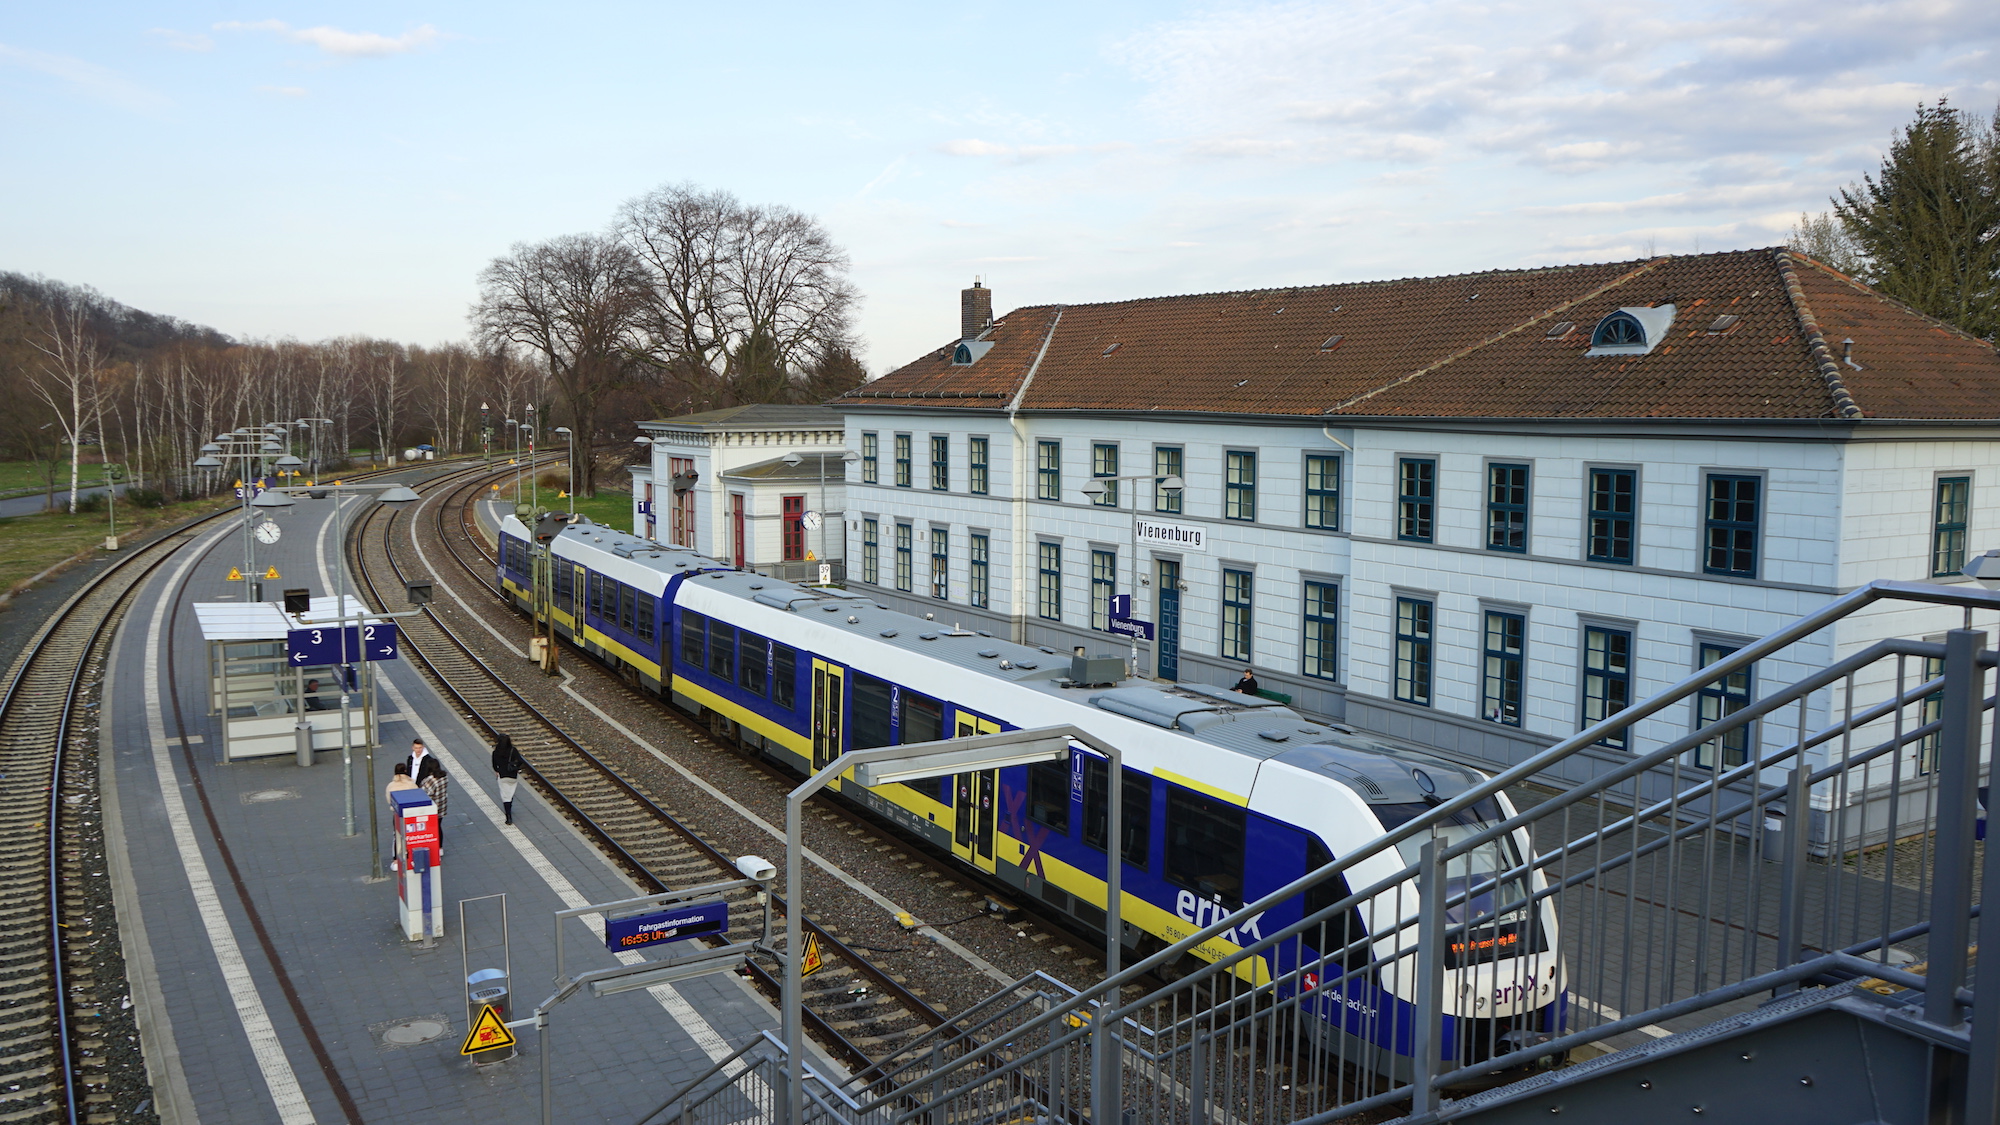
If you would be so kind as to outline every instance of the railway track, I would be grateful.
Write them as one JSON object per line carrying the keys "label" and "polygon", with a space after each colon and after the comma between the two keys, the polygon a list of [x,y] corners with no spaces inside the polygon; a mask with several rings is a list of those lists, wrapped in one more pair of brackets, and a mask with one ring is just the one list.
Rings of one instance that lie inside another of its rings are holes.
{"label": "railway track", "polygon": [[[7,672],[0,708],[0,917],[0,1123],[98,1125],[129,1117],[113,1106],[115,1040],[135,1034],[107,878],[98,790],[99,679],[117,630],[147,579],[209,524],[241,514],[233,506],[182,525],[123,558],[85,585],[43,622]],[[131,1085],[144,1088],[144,1069],[134,1065]]]}
{"label": "railway track", "polygon": [[[733,860],[679,820],[652,795],[637,788],[595,750],[519,693],[437,614],[427,609],[421,617],[402,618],[404,642],[418,669],[471,724],[493,735],[505,729],[527,760],[530,783],[651,891],[738,877]],[[946,1019],[896,975],[885,971],[809,917],[803,919],[806,932],[816,937],[826,966],[806,981],[805,1030],[846,1064],[862,1069]],[[400,514],[375,512],[357,525],[355,566],[377,607],[386,607],[376,585],[378,576],[404,582],[406,575],[395,543]],[[751,981],[775,1001],[779,984],[768,968],[754,960],[747,966]],[[476,489],[477,483],[453,486],[443,499],[447,508],[464,506],[462,493]],[[737,905],[748,906],[750,891],[737,895]],[[780,898],[773,905],[781,916],[787,906]]]}

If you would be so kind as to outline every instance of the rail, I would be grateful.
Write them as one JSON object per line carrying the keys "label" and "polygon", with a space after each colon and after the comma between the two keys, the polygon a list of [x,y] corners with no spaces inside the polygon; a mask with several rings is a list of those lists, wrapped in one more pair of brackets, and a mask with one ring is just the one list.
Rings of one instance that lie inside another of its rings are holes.
{"label": "rail", "polygon": [[[735,874],[734,862],[626,779],[621,773],[545,713],[496,671],[429,605],[419,620],[438,632],[442,648],[406,631],[406,645],[420,669],[470,721],[494,735],[499,730],[491,707],[474,698],[471,684],[484,684],[503,703],[545,735],[547,746],[562,751],[565,763],[581,763],[589,783],[615,793],[618,807],[636,812],[648,827],[664,827],[677,839],[724,873]],[[609,824],[603,809],[592,814],[577,775],[560,776],[547,759],[537,762],[535,748],[517,727],[509,731],[522,748],[531,781],[579,827],[651,890],[667,890],[670,884],[635,849],[627,835]],[[807,917],[804,928],[814,936],[830,964],[843,966],[927,1028],[945,1023],[945,1016],[856,950]],[[875,1061],[825,1016],[807,1007],[806,1023],[815,1036],[856,1068],[870,1067]],[[465,560],[443,526],[443,511],[461,506],[453,499],[439,507],[439,532],[448,552],[472,577],[490,587],[480,569]],[[383,559],[399,583],[406,577],[390,546],[390,534],[401,513],[380,514]],[[746,967],[752,982],[772,996],[777,995],[777,983],[765,967],[753,960]],[[356,573],[361,575],[371,598],[381,605],[383,596],[363,560],[356,556]],[[782,897],[773,895],[773,906],[781,913],[788,908]],[[357,521],[356,537],[374,524]]]}
{"label": "rail", "polygon": [[[1454,1097],[1519,1081],[1569,1054],[1612,1051],[1636,1039],[1685,1032],[1807,988],[1867,988],[1942,1041],[1969,1043],[1965,1099],[1991,1117],[2000,1079],[2000,1004],[1978,1005],[1979,994],[2000,995],[2000,957],[1971,963],[1978,943],[2000,949],[2000,917],[1981,914],[1984,884],[2000,881],[1990,866],[1975,886],[1979,808],[1997,655],[1985,633],[1961,627],[1936,640],[1882,639],[1756,698],[1721,696],[1714,687],[1877,603],[1924,604],[2000,612],[2000,594],[1965,587],[1876,581],[1568,738],[1076,995],[1062,998],[905,1082],[878,1082],[830,1117],[851,1125],[1020,1118],[1203,1123],[1327,1122],[1365,1112],[1404,1109],[1416,1119],[1439,1120],[1470,1103]],[[1606,768],[1600,743],[1615,737],[1636,748],[1635,723],[1682,704],[1711,721]],[[1213,941],[1243,942],[1229,955],[1127,1001],[1123,991]],[[1595,777],[1514,808],[1507,793],[1592,761]],[[1301,894],[1310,912],[1282,927],[1258,921]]]}

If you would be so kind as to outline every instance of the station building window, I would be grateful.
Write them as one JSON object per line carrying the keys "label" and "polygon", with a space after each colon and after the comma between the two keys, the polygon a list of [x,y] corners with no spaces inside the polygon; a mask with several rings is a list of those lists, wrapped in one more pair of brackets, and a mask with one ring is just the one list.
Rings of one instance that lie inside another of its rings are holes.
{"label": "station building window", "polygon": [[949,435],[930,435],[930,486],[932,490],[943,491],[949,490]]}
{"label": "station building window", "polygon": [[863,432],[861,436],[862,449],[861,470],[862,483],[873,484],[879,483],[879,444],[878,435],[873,432]]}
{"label": "station building window", "polygon": [[[1626,630],[1588,625],[1584,631],[1583,688],[1583,725],[1587,727],[1623,710],[1631,703],[1632,651],[1632,633]],[[1621,729],[1610,733],[1600,741],[1601,745],[1624,750],[1629,745],[1629,731]]]}
{"label": "station building window", "polygon": [[1431,458],[1399,458],[1398,469],[1398,512],[1397,539],[1405,541],[1429,543],[1434,539],[1436,461]]}
{"label": "station building window", "polygon": [[1482,714],[1490,721],[1516,727],[1521,726],[1524,692],[1525,615],[1489,610],[1484,616],[1484,654],[1482,684]]}
{"label": "station building window", "polygon": [[894,434],[894,456],[895,486],[905,488],[912,487],[912,435],[905,433]]}
{"label": "station building window", "polygon": [[895,589],[904,592],[911,592],[913,588],[913,529],[911,524],[898,523],[895,527]]}
{"label": "station building window", "polygon": [[[1094,443],[1092,447],[1092,478],[1115,478],[1119,472],[1119,445],[1111,443]],[[1104,480],[1104,492],[1092,501],[1100,506],[1119,507],[1119,482],[1115,480]]]}
{"label": "station building window", "polygon": [[1958,576],[1965,565],[1971,477],[1967,476],[1939,477],[1936,486],[1932,541],[1932,575],[1938,577]]}
{"label": "station building window", "polygon": [[1530,468],[1527,464],[1489,463],[1487,467],[1488,477],[1487,533],[1486,546],[1489,550],[1525,553],[1528,547],[1528,531]]}
{"label": "station building window", "polygon": [[1705,546],[1704,572],[1713,574],[1755,578],[1757,570],[1759,549],[1758,538],[1760,478],[1748,475],[1709,474],[1706,481]]}
{"label": "station building window", "polygon": [[879,584],[879,522],[871,518],[862,520],[862,581],[873,584]]}
{"label": "station building window", "polygon": [[1305,458],[1304,509],[1304,527],[1323,530],[1339,530],[1339,499],[1340,457],[1336,455],[1309,455]]}
{"label": "station building window", "polygon": [[1432,618],[1435,606],[1429,600],[1399,596],[1396,600],[1394,697],[1399,701],[1427,706],[1432,703]]}
{"label": "station building window", "polygon": [[969,557],[969,601],[972,606],[988,609],[990,600],[989,551],[989,536],[981,534],[974,534],[969,537],[970,548]]}
{"label": "station building window", "polygon": [[1114,593],[1117,570],[1117,554],[1111,551],[1093,550],[1091,554],[1090,614],[1092,629],[1108,630],[1111,599]]}
{"label": "station building window", "polygon": [[1062,620],[1062,601],[1061,546],[1057,543],[1044,541],[1038,543],[1038,616],[1051,620]]}
{"label": "station building window", "polygon": [[1588,541],[1587,557],[1589,561],[1629,565],[1634,562],[1637,472],[1629,469],[1592,469],[1589,474]]}
{"label": "station building window", "polygon": [[[1718,678],[1703,686],[1697,694],[1697,726],[1704,726],[1724,719],[1740,711],[1751,702],[1753,683],[1753,668],[1747,666],[1733,673]],[[1727,769],[1742,765],[1748,760],[1752,723],[1724,733],[1702,744],[1695,750],[1695,765],[1706,769]],[[1699,667],[1708,667],[1737,651],[1734,646],[1703,643],[1698,646]]]}
{"label": "station building window", "polygon": [[1153,505],[1156,512],[1167,514],[1180,514],[1183,510],[1183,492],[1179,490],[1169,490],[1162,485],[1165,479],[1172,476],[1183,476],[1183,448],[1176,446],[1158,446],[1154,451],[1155,492]]}
{"label": "station building window", "polygon": [[1255,452],[1231,451],[1225,454],[1225,483],[1224,516],[1229,519],[1250,522],[1255,522],[1257,510],[1257,461]]}
{"label": "station building window", "polygon": [[1307,581],[1304,585],[1303,618],[1303,675],[1335,681],[1338,677],[1338,585],[1331,583]]}
{"label": "station building window", "polygon": [[1253,612],[1253,574],[1248,571],[1225,569],[1222,574],[1222,614],[1220,655],[1228,659],[1248,661],[1252,658]]}
{"label": "station building window", "polygon": [[1037,443],[1037,498],[1045,500],[1061,500],[1061,442],[1044,440]]}
{"label": "station building window", "polygon": [[969,491],[976,495],[986,495],[989,490],[989,438],[982,436],[975,436],[969,439]]}

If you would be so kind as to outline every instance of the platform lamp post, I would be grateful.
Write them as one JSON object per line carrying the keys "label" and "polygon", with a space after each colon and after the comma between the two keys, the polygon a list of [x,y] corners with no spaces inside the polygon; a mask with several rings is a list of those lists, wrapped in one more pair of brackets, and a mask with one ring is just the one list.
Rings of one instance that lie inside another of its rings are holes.
{"label": "platform lamp post", "polygon": [[510,418],[505,420],[505,424],[510,430],[510,435],[513,440],[513,462],[516,467],[514,486],[514,502],[517,508],[520,502],[520,455],[519,427],[523,424],[517,420]]}
{"label": "platform lamp post", "polygon": [[[786,934],[781,1009],[787,1071],[783,1121],[804,1121],[802,970],[804,900],[802,894],[804,802],[852,768],[855,783],[867,788],[1020,765],[1069,760],[1073,740],[1107,756],[1110,791],[1122,797],[1122,755],[1118,749],[1067,724],[914,744],[845,751],[789,794],[786,809]],[[1122,855],[1122,800],[1109,800],[1107,832],[1107,977],[1117,975],[1122,925],[1122,863],[1109,858]],[[1111,1054],[1108,1028],[1101,1023],[1095,1030],[1099,1081],[1094,1082],[1094,1101],[1103,1106],[1102,1075],[1109,1071]],[[1093,1115],[1092,1121],[1111,1121],[1116,1117]]]}
{"label": "platform lamp post", "polygon": [[479,406],[480,414],[480,434],[482,445],[482,457],[484,462],[490,464],[491,455],[490,446],[490,438],[491,434],[489,413],[490,409],[489,404],[483,401]]}
{"label": "platform lamp post", "polygon": [[553,432],[566,436],[568,447],[568,483],[569,513],[573,516],[575,512],[575,501],[577,490],[577,465],[574,444],[574,433],[570,427],[556,427]]}
{"label": "platform lamp post", "polygon": [[[1185,486],[1183,478],[1177,475],[1162,477],[1152,474],[1094,478],[1080,490],[1095,503],[1106,495],[1110,482],[1148,480],[1155,481],[1160,489],[1175,492],[1183,490]],[[1133,499],[1133,515],[1128,527],[1131,550],[1131,566],[1132,578],[1130,594],[1136,604],[1140,577],[1140,567],[1136,525],[1139,510],[1136,484]],[[1131,675],[1141,675],[1138,636],[1136,632],[1130,634],[1130,659]]]}

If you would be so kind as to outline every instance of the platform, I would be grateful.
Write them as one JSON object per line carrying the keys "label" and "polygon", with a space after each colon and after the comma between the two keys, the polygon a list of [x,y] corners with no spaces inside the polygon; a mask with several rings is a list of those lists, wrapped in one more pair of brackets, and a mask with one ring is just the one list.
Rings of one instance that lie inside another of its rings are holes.
{"label": "platform", "polygon": [[[395,883],[371,881],[366,789],[356,779],[357,836],[344,836],[341,753],[322,750],[310,769],[283,758],[220,762],[217,717],[209,713],[205,655],[190,602],[241,598],[243,585],[223,578],[241,559],[240,528],[236,523],[206,533],[161,570],[119,634],[106,684],[103,785],[112,880],[157,1110],[167,1123],[397,1121],[488,1123],[539,1121],[538,1036],[524,1028],[516,1059],[476,1069],[457,1053],[467,1025],[458,936],[449,931],[430,951],[403,940],[395,928]],[[445,899],[455,928],[457,900],[505,892],[510,917],[515,1016],[524,1016],[552,990],[555,910],[639,893],[570,827],[522,785],[513,827],[503,827],[486,745],[437,699],[404,656],[373,667],[381,676],[381,739],[373,780],[384,856],[392,850],[382,786],[414,736],[422,735],[453,777],[444,833]],[[725,974],[607,997],[574,996],[553,1010],[552,1090],[557,1122],[632,1121],[776,1020],[776,1012],[735,975]],[[278,566],[285,585],[327,592],[332,502],[301,502],[284,518],[281,544],[259,547],[257,567]],[[618,964],[591,927],[576,919],[565,936],[571,973]],[[414,1021],[442,1022],[446,1030],[426,1042],[398,1045],[384,1034]]]}

